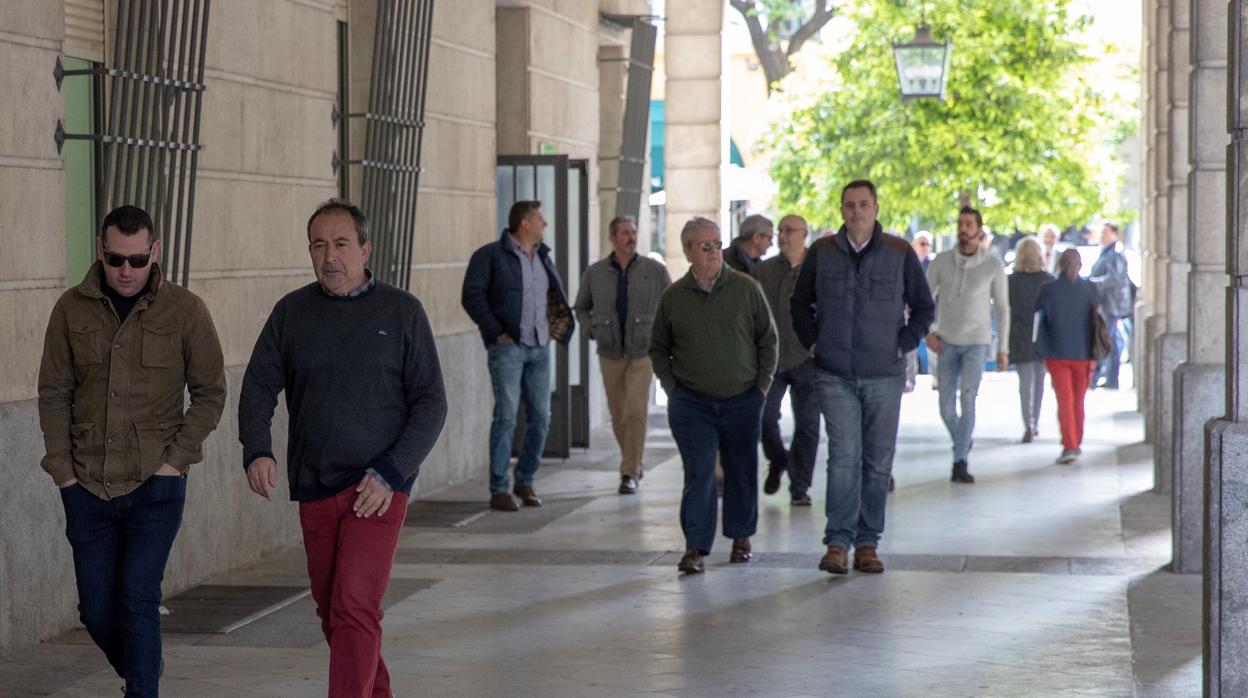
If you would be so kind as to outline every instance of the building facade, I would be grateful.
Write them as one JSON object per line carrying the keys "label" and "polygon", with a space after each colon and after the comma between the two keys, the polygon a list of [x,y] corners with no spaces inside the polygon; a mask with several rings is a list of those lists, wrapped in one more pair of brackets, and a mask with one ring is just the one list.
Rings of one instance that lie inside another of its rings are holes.
{"label": "building facade", "polygon": [[[646,0],[264,0],[211,2],[202,48],[203,68],[193,215],[179,265],[188,288],[204,298],[214,318],[225,353],[230,398],[221,425],[205,445],[205,461],[191,468],[184,522],[167,570],[164,591],[173,593],[299,541],[297,509],[288,503],[268,503],[250,493],[243,477],[235,414],[243,370],[268,311],[283,294],[312,281],[304,224],[316,204],[335,196],[361,197],[368,140],[369,89],[385,79],[405,90],[414,89],[374,59],[374,39],[395,13],[410,12],[410,31],[428,33],[423,119],[419,150],[419,180],[415,211],[387,212],[386,217],[410,218],[396,263],[426,308],[436,334],[451,403],[446,429],[418,478],[417,493],[485,474],[491,397],[484,346],[458,301],[464,269],[473,250],[499,235],[498,162],[505,156],[560,155],[580,162],[585,186],[576,243],[586,259],[596,258],[616,203],[619,133],[607,133],[623,120],[627,90],[626,61],[601,61],[600,56],[628,59],[632,18],[650,15]],[[57,298],[83,277],[100,208],[102,175],[91,140],[56,141],[57,123],[69,134],[105,133],[117,98],[110,79],[72,72],[113,68],[120,40],[118,10],[137,14],[179,4],[126,0],[38,0],[0,3],[0,94],[5,95],[0,132],[0,354],[12,371],[0,387],[0,486],[6,494],[0,517],[0,654],[59,633],[76,622],[73,574],[58,494],[38,465],[44,450],[37,417],[36,381],[46,320]],[[581,421],[598,422],[604,410],[593,382],[597,369],[583,371]],[[280,411],[273,428],[279,455],[284,452],[284,423]],[[432,6],[427,25],[420,25],[421,7]],[[389,61],[411,48],[398,43]],[[53,78],[58,59],[68,74]]]}

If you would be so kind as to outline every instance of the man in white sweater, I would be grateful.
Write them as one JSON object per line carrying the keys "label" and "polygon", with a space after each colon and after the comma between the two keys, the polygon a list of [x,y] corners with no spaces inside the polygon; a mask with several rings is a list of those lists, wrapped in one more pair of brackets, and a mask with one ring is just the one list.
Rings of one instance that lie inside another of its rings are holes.
{"label": "man in white sweater", "polygon": [[968,464],[975,419],[975,403],[984,367],[989,355],[994,326],[998,334],[996,371],[1005,371],[1008,365],[1009,302],[1003,263],[980,245],[985,235],[980,211],[965,206],[958,215],[958,247],[938,254],[927,269],[927,280],[937,303],[937,320],[927,338],[927,346],[940,357],[938,371],[940,412],[953,440],[953,464],[951,481],[961,483],[974,483]]}

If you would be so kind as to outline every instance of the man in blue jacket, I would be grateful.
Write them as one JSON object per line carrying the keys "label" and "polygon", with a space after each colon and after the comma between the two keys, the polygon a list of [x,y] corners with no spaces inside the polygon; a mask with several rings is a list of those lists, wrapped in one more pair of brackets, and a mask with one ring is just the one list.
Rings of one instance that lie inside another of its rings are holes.
{"label": "man in blue jacket", "polygon": [[509,210],[508,227],[496,241],[483,246],[472,255],[465,276],[460,302],[479,328],[488,351],[488,363],[495,399],[489,442],[491,509],[516,512],[519,507],[508,491],[508,471],[519,403],[523,401],[526,412],[526,430],[515,472],[514,492],[526,506],[542,506],[532,485],[549,431],[551,354],[549,344],[552,339],[567,344],[574,330],[574,322],[561,279],[542,239],[547,223],[541,213],[539,201],[518,201]]}
{"label": "man in blue jacket", "polygon": [[794,330],[803,346],[811,348],[816,364],[815,378],[828,435],[825,544],[828,548],[818,568],[833,574],[846,574],[848,548],[855,548],[854,569],[869,573],[882,573],[885,567],[875,551],[884,528],[886,498],[897,437],[901,397],[905,381],[905,353],[915,349],[933,321],[935,306],[918,257],[907,241],[884,233],[877,220],[879,209],[873,182],[857,179],[843,188],[841,209],[845,223],[835,235],[817,240],[808,251],[790,300]]}

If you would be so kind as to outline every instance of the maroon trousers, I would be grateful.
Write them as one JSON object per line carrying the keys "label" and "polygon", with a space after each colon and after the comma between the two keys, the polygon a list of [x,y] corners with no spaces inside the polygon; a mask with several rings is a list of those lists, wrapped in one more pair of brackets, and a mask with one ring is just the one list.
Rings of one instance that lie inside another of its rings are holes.
{"label": "maroon trousers", "polygon": [[329,499],[300,503],[300,516],[312,594],[330,650],[329,698],[367,698],[391,696],[390,678],[381,654],[381,600],[388,583],[398,539],[405,518],[408,496],[396,491],[385,515],[358,519],[352,510],[357,494],[354,486]]}
{"label": "maroon trousers", "polygon": [[1096,362],[1084,360],[1045,359],[1045,365],[1051,379],[1058,403],[1058,415],[1063,447],[1067,449],[1079,449],[1082,442],[1084,423],[1084,403],[1086,393]]}

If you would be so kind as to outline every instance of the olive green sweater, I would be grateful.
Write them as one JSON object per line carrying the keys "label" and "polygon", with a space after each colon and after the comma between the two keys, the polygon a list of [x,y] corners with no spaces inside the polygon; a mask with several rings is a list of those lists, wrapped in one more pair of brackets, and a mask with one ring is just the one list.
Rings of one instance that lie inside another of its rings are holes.
{"label": "olive green sweater", "polygon": [[767,392],[776,367],[778,343],[774,321],[761,288],[756,281],[725,266],[710,292],[702,291],[691,271],[671,285],[662,296],[654,319],[649,352],[655,373],[663,387],[669,394],[677,384],[710,397],[720,399],[738,395],[753,387]]}

